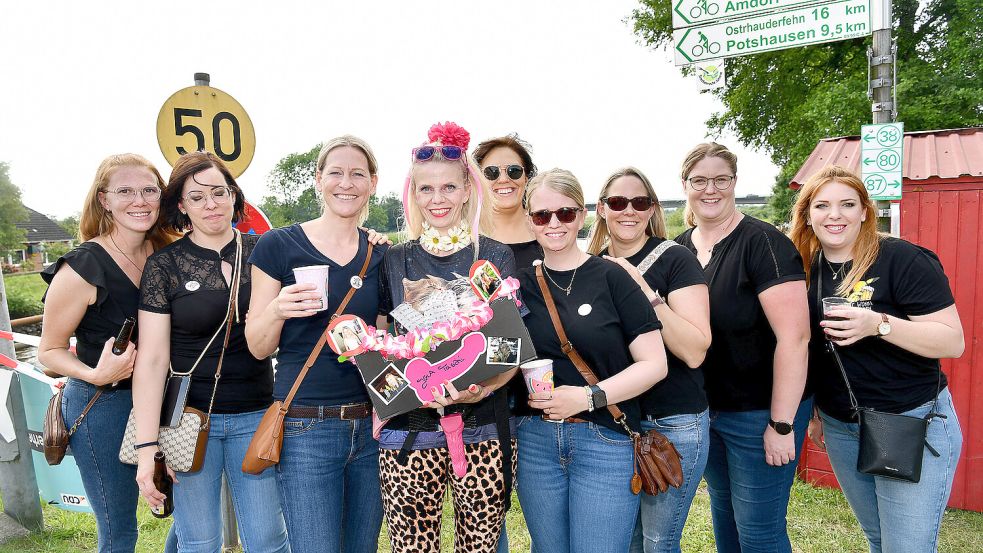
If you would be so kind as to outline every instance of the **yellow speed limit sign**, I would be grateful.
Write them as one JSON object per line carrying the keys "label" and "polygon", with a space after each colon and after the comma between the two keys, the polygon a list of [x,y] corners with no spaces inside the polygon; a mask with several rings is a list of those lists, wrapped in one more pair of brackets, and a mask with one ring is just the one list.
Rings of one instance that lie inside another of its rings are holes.
{"label": "yellow speed limit sign", "polygon": [[172,166],[183,153],[204,150],[210,151],[223,160],[235,177],[240,176],[251,163],[255,150],[255,133],[251,120],[241,104],[228,94],[211,86],[192,86],[178,91],[169,97],[162,106],[157,119],[157,137],[163,155]]}

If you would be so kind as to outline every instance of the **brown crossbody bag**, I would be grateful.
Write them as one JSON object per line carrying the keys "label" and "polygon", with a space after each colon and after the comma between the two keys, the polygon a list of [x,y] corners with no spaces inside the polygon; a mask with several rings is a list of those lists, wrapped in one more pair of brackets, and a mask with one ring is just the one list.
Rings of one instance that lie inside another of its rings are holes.
{"label": "brown crossbody bag", "polygon": [[[667,491],[669,486],[679,488],[683,482],[681,456],[668,438],[654,429],[641,434],[633,431],[628,425],[626,416],[615,403],[606,406],[617,423],[624,428],[633,441],[634,455],[634,472],[631,482],[632,493],[638,494],[642,490],[653,496]],[[572,345],[565,332],[553,298],[544,277],[542,265],[536,265],[536,277],[563,351],[590,386],[600,382],[592,370]]]}
{"label": "brown crossbody bag", "polygon": [[[244,473],[257,475],[279,462],[283,439],[284,419],[294,397],[310,368],[315,363],[327,340],[328,329],[325,328],[283,401],[275,401],[268,407],[251,440],[244,457],[241,468]],[[330,319],[338,317],[342,313],[356,291],[356,287],[352,285]],[[370,263],[374,245],[369,241],[365,259],[358,275],[359,281],[363,281]]]}

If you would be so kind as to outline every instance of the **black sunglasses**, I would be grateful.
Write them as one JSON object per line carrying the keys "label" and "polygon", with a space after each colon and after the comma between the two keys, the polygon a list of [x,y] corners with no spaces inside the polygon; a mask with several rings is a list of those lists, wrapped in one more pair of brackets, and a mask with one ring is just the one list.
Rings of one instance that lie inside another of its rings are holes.
{"label": "black sunglasses", "polygon": [[574,222],[579,212],[583,210],[580,208],[564,207],[556,210],[540,210],[532,212],[529,214],[534,224],[538,226],[544,226],[549,224],[554,213],[560,223],[568,224]]}
{"label": "black sunglasses", "polygon": [[607,205],[612,211],[624,211],[630,203],[635,211],[646,211],[655,204],[655,200],[647,196],[640,196],[629,198],[623,196],[601,197],[601,201]]}
{"label": "black sunglasses", "polygon": [[[508,178],[514,181],[520,179],[524,173],[524,169],[520,165],[512,164],[505,167],[506,174]],[[488,166],[483,169],[483,173],[486,178],[491,181],[494,181],[498,179],[501,173],[501,166]]]}

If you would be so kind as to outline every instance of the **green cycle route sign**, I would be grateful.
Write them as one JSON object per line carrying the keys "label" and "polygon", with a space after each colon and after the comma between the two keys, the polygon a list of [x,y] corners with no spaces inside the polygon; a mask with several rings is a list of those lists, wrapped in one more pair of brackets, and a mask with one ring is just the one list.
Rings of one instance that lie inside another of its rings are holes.
{"label": "green cycle route sign", "polygon": [[674,54],[676,66],[688,65],[702,60],[731,57],[867,36],[872,32],[870,0],[836,0],[825,4],[804,6],[796,9],[768,13],[742,19],[722,21],[674,30],[673,35],[675,45]]}
{"label": "green cycle route sign", "polygon": [[902,198],[902,179],[904,127],[902,122],[882,124],[863,125],[861,133],[861,167],[862,179],[872,199],[877,200],[894,200]]}
{"label": "green cycle route sign", "polygon": [[823,4],[831,0],[672,0],[673,4],[672,18],[675,29],[708,23],[712,21],[737,17],[744,17],[779,10],[785,10],[797,6]]}

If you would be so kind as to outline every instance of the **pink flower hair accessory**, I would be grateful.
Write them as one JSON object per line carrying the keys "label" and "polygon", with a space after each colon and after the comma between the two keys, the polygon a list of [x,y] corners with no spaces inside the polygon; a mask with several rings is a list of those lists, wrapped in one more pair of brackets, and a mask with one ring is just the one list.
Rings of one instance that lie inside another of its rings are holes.
{"label": "pink flower hair accessory", "polygon": [[428,131],[428,138],[431,143],[439,142],[442,145],[458,146],[466,151],[470,141],[470,135],[468,131],[454,122],[447,121],[447,122],[434,124]]}

